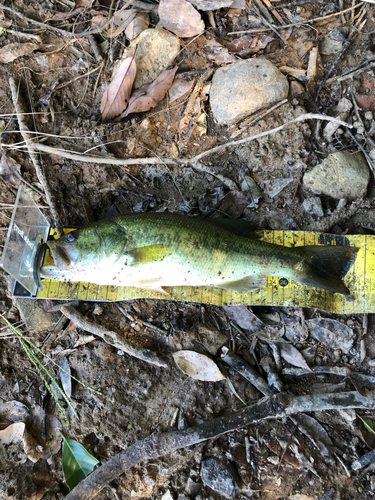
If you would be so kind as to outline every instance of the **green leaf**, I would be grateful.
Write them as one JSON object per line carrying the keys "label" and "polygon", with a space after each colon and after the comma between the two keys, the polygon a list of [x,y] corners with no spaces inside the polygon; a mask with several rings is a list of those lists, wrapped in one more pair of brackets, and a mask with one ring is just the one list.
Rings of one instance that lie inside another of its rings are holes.
{"label": "green leaf", "polygon": [[66,438],[62,436],[63,440],[62,457],[62,466],[65,480],[68,486],[71,490],[90,473],[91,473],[94,467],[99,461],[90,454],[81,444],[74,440]]}
{"label": "green leaf", "polygon": [[358,415],[357,416],[363,423],[366,429],[373,434],[375,434],[375,432],[373,426],[372,420],[367,418],[365,419],[364,419]]}

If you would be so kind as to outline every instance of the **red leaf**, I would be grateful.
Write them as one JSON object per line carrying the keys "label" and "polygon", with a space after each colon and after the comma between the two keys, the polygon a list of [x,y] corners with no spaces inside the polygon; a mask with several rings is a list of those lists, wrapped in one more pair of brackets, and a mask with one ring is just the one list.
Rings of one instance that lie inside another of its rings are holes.
{"label": "red leaf", "polygon": [[121,114],[122,119],[132,113],[144,112],[156,106],[158,102],[162,100],[167,92],[170,88],[173,82],[175,74],[179,66],[175,66],[172,70],[166,70],[162,73],[159,76],[154,82],[144,85],[135,91],[130,98],[129,105],[125,112]]}
{"label": "red leaf", "polygon": [[134,60],[134,56],[125,59],[120,66],[114,78],[103,95],[101,102],[101,112],[103,121],[112,119],[124,112],[128,105],[132,87],[136,74],[136,64]]}

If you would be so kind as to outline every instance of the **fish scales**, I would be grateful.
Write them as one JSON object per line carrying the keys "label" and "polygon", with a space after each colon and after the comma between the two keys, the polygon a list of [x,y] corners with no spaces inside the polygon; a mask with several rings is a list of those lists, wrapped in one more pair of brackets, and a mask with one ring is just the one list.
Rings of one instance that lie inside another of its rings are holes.
{"label": "fish scales", "polygon": [[311,286],[318,286],[335,292],[349,293],[342,279],[355,257],[357,249],[350,247],[302,247],[290,248],[261,241],[249,235],[248,222],[226,219],[202,219],[166,213],[144,213],[123,215],[95,223],[69,233],[58,240],[47,243],[55,265],[41,267],[41,277],[74,281],[87,281],[103,285],[134,286],[162,291],[162,286],[213,286],[241,291],[256,289],[264,285],[266,276],[283,276]]}

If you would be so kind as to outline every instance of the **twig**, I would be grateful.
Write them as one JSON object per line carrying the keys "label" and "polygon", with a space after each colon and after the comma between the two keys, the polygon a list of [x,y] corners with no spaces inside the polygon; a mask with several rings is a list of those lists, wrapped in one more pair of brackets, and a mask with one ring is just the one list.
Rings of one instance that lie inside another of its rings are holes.
{"label": "twig", "polygon": [[45,193],[47,202],[54,220],[54,224],[60,236],[63,234],[63,227],[57,209],[55,198],[49,189],[43,168],[34,149],[31,146],[32,137],[29,132],[29,130],[23,117],[24,110],[24,106],[21,102],[16,83],[13,77],[9,77],[9,82],[12,95],[12,99],[16,112],[20,131],[23,138],[26,143],[26,146],[31,160],[33,164],[39,181],[42,186]]}
{"label": "twig", "polygon": [[232,134],[231,138],[235,138],[239,136],[240,134],[244,132],[244,130],[249,128],[255,124],[266,116],[270,114],[277,109],[288,102],[288,99],[284,99],[265,111],[261,112],[255,118],[251,118],[250,123],[246,120],[239,125],[240,129],[233,134]]}
{"label": "twig", "polygon": [[[287,24],[287,25],[278,26],[277,29],[285,29],[298,26],[305,25],[310,23],[324,20],[339,16],[345,13],[353,10],[362,5],[363,5],[363,1],[356,5],[339,12],[330,14],[322,17],[319,17],[304,21],[296,23]],[[228,35],[252,33],[256,33],[260,31],[272,31],[266,28],[261,30],[257,29],[254,29],[242,31],[231,32],[226,34]]]}
{"label": "twig", "polygon": [[123,339],[115,332],[108,330],[92,321],[78,312],[72,306],[62,306],[61,311],[65,316],[75,323],[81,328],[101,338],[107,343],[118,349],[123,351],[132,356],[159,367],[163,367],[165,368],[169,366],[167,362],[158,357],[157,354],[147,349],[139,347]]}
{"label": "twig", "polygon": [[359,68],[341,76],[329,78],[326,82],[326,84],[331,84],[331,83],[344,81],[355,76],[360,73],[364,71],[366,71],[374,67],[375,66],[375,62],[374,61],[364,66]]}
{"label": "twig", "polygon": [[[101,157],[85,155],[84,153],[74,153],[49,146],[41,144],[29,144],[29,148],[56,155],[73,160],[90,163],[116,165],[125,167],[131,165],[154,165],[158,164],[179,165],[191,167],[198,169],[203,167],[198,166],[199,161],[206,156],[223,150],[228,147],[235,146],[267,136],[280,131],[289,126],[295,123],[312,119],[323,120],[334,122],[351,129],[352,125],[337,118],[321,114],[306,113],[273,129],[266,131],[218,146],[208,150],[190,159],[166,158],[142,158],[120,159],[108,157]],[[26,146],[15,146],[11,144],[2,144],[3,147],[18,149],[22,149]]]}
{"label": "twig", "polygon": [[224,347],[222,350],[224,352],[221,356],[222,361],[223,361],[233,368],[239,373],[255,387],[265,396],[271,396],[274,392],[263,379],[254,369],[238,356]]}
{"label": "twig", "polygon": [[365,467],[370,464],[370,463],[375,461],[375,450],[371,450],[371,451],[367,453],[353,462],[352,465],[352,469],[355,471]]}
{"label": "twig", "polygon": [[277,418],[284,418],[297,413],[305,412],[354,408],[367,410],[375,408],[375,393],[371,392],[364,396],[355,391],[349,392],[295,397],[284,393],[261,399],[255,404],[225,416],[221,416],[183,431],[174,431],[162,434],[153,434],[136,442],[125,450],[114,456],[79,483],[65,498],[65,500],[82,500],[95,497],[106,485],[137,464],[146,460],[154,459],[176,450],[197,444],[232,431],[238,430],[246,426]]}
{"label": "twig", "polygon": [[0,8],[6,11],[10,12],[14,15],[20,18],[28,23],[38,26],[43,29],[52,31],[61,35],[65,37],[68,36],[72,36],[79,37],[86,36],[98,33],[97,29],[89,31],[77,33],[71,32],[66,31],[46,24],[27,17],[23,14],[15,10],[0,3]]}
{"label": "twig", "polygon": [[282,370],[282,374],[288,376],[299,376],[315,374],[328,374],[341,376],[347,378],[354,378],[366,382],[371,383],[375,383],[375,376],[366,374],[359,372],[353,372],[349,369],[345,367],[337,367],[321,366],[311,368],[311,371],[301,368],[286,368]]}
{"label": "twig", "polygon": [[231,146],[237,146],[244,143],[267,136],[282,130],[287,127],[295,123],[312,119],[322,120],[333,121],[349,128],[353,126],[336,118],[327,116],[327,115],[311,113],[306,113],[296,118],[277,127],[270,130],[266,131],[235,141],[230,142],[216,147],[206,151],[194,157],[193,159],[189,160],[189,164],[200,161],[204,157],[208,155],[225,149]]}

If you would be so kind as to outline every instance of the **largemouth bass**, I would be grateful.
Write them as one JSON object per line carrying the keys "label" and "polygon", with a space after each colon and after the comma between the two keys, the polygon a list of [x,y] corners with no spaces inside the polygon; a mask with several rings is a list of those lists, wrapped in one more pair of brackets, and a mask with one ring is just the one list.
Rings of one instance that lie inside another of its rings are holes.
{"label": "largemouth bass", "polygon": [[123,215],[98,222],[68,233],[57,240],[46,242],[55,264],[42,266],[39,276],[56,280],[85,281],[101,285],[130,286],[146,288],[163,292],[163,286],[211,286],[238,291],[247,291],[263,287],[267,276],[278,276],[288,278],[303,284],[345,294],[351,294],[342,280],[355,258],[358,249],[353,247],[329,246],[311,246],[290,248],[261,241],[249,235],[249,223],[243,220],[221,219],[200,219],[168,213],[144,213]]}

